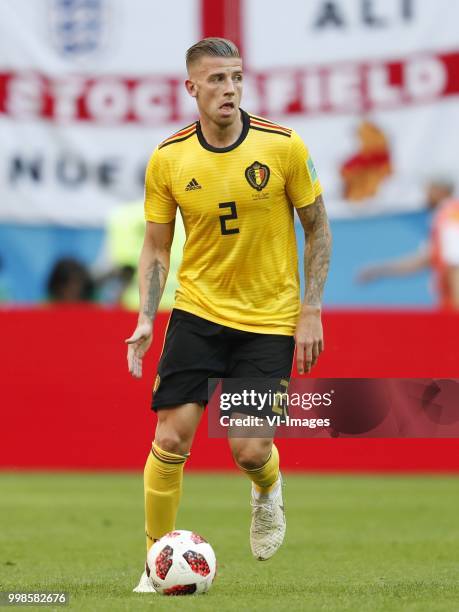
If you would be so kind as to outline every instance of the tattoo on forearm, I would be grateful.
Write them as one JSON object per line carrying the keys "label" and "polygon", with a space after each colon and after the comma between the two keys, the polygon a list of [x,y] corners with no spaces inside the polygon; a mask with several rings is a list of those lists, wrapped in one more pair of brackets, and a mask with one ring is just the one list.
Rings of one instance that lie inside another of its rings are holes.
{"label": "tattoo on forearm", "polygon": [[328,272],[331,252],[331,235],[327,215],[323,201],[322,196],[319,196],[313,204],[297,210],[298,214],[306,235],[306,245],[304,257],[305,283],[305,303],[317,306],[321,305],[323,291]]}
{"label": "tattoo on forearm", "polygon": [[146,297],[143,309],[143,313],[152,319],[154,317],[158,309],[161,293],[162,283],[164,282],[167,272],[165,266],[160,261],[156,260],[147,268],[145,275],[146,289]]}

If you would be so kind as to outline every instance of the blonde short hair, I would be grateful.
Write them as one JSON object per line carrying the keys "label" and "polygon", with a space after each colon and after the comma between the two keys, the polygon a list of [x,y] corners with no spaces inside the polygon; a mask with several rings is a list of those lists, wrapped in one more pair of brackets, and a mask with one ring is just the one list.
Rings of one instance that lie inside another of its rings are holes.
{"label": "blonde short hair", "polygon": [[203,39],[189,48],[186,54],[186,66],[189,70],[190,65],[204,56],[225,57],[230,57],[239,58],[240,54],[238,48],[232,41],[222,38],[211,37]]}

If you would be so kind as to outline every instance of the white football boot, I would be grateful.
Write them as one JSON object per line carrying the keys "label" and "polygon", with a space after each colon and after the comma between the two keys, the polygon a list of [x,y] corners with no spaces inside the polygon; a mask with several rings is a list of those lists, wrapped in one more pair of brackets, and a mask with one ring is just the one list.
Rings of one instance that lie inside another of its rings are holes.
{"label": "white football boot", "polygon": [[140,593],[156,593],[156,592],[149,577],[149,570],[146,563],[145,570],[142,575],[138,584],[133,590],[133,592]]}
{"label": "white football boot", "polygon": [[286,521],[285,517],[282,493],[282,478],[279,473],[279,477],[272,491],[266,495],[259,495],[252,483],[252,498],[251,502],[252,510],[252,519],[250,531],[250,542],[253,555],[259,560],[266,560],[273,556],[281,545],[284,539],[286,528]]}

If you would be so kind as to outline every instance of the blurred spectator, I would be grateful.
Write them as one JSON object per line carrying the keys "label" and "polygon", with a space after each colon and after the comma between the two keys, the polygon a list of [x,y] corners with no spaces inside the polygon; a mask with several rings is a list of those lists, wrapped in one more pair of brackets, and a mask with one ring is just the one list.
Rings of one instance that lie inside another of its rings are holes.
{"label": "blurred spectator", "polygon": [[87,268],[77,260],[70,258],[62,258],[56,262],[50,273],[47,284],[48,295],[51,301],[68,303],[86,301],[92,300],[94,296],[94,283]]}
{"label": "blurred spectator", "polygon": [[429,183],[426,188],[427,205],[433,212],[433,216],[430,236],[428,241],[420,247],[418,251],[398,259],[369,266],[362,269],[358,276],[358,281],[364,283],[391,276],[403,276],[412,274],[430,266],[433,268],[440,306],[447,310],[459,310],[459,200],[453,198],[454,192],[454,184],[448,179],[437,179]]}
{"label": "blurred spectator", "polygon": [[[110,216],[107,227],[107,239],[101,259],[96,266],[97,283],[100,288],[101,301],[121,305],[130,310],[138,310],[139,304],[139,292],[136,272],[145,231],[145,221],[143,200],[121,206],[116,208]],[[177,287],[177,273],[182,257],[185,234],[181,214],[177,213],[174,236],[170,259],[170,266],[168,278],[160,304],[160,310],[171,310],[175,300],[175,291]],[[102,267],[105,272],[99,272]]]}
{"label": "blurred spectator", "polygon": [[99,302],[110,305],[122,305],[129,308],[126,302],[126,294],[130,289],[131,284],[135,276],[135,268],[131,265],[123,265],[116,267],[105,268],[101,272],[100,260],[92,271],[97,288],[97,297]]}

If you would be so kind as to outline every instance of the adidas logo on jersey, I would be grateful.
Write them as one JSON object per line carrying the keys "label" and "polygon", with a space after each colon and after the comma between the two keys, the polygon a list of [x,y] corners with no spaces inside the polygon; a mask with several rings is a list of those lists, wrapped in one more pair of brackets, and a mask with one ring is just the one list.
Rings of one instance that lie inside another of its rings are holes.
{"label": "adidas logo on jersey", "polygon": [[196,180],[194,177],[188,184],[185,189],[185,191],[189,191],[199,189],[203,188],[202,187]]}

